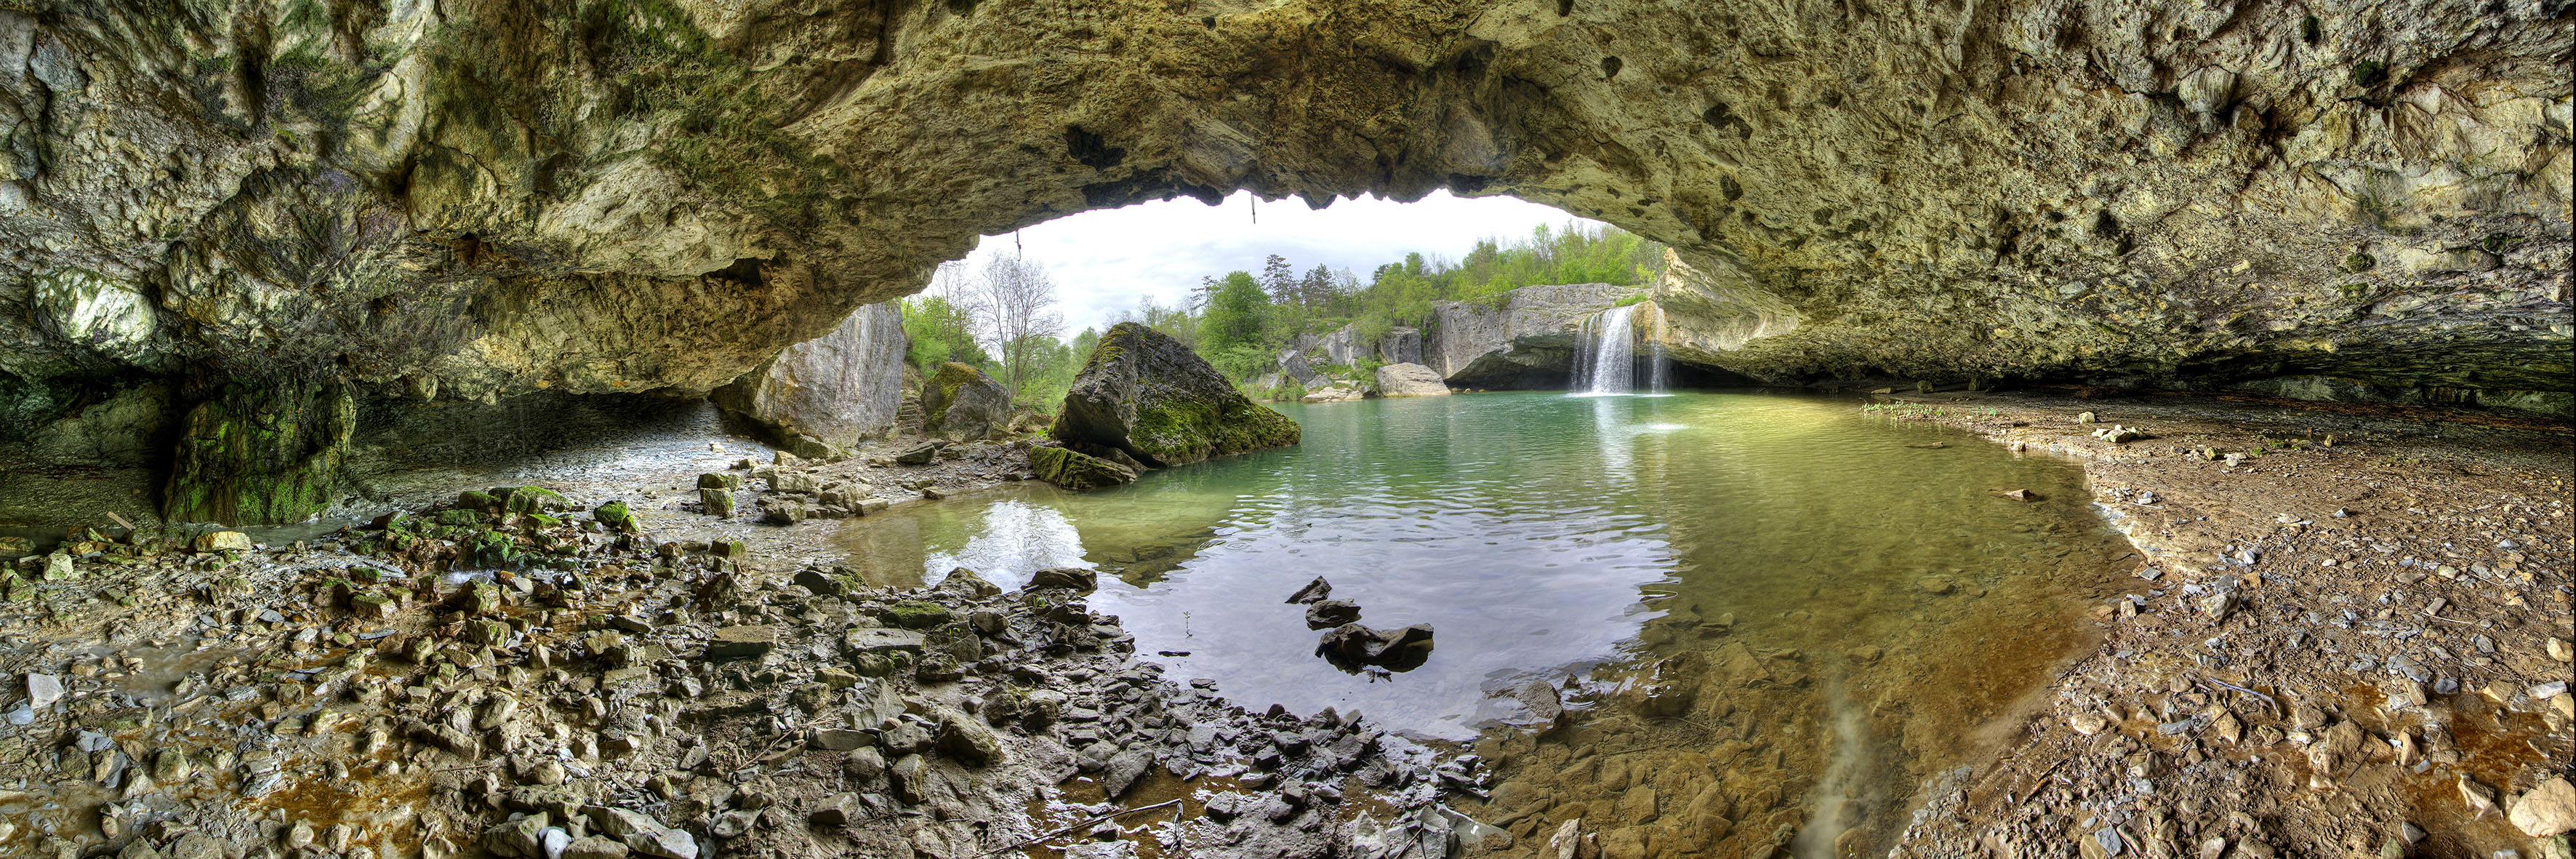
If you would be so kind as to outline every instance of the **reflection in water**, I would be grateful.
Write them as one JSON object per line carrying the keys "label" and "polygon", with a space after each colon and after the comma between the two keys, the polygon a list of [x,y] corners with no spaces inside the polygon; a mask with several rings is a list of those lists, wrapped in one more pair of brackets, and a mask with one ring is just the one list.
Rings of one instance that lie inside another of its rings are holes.
{"label": "reflection in water", "polygon": [[[1230,698],[1256,712],[1276,702],[1301,715],[1332,707],[1417,736],[1499,739],[1495,819],[1553,822],[1578,817],[1652,856],[1688,846],[1714,856],[1782,849],[1823,857],[1884,845],[1916,783],[1971,753],[1980,726],[2005,716],[2079,640],[2073,599],[2104,580],[2127,547],[2091,513],[2073,465],[1980,444],[1906,447],[1955,437],[1949,430],[1864,417],[1849,402],[1825,397],[1728,394],[1578,397],[1535,392],[1282,407],[1305,428],[1299,447],[1152,472],[1130,486],[1078,495],[1031,483],[975,499],[906,507],[842,524],[839,539],[873,581],[900,585],[962,565],[1009,586],[1031,569],[1081,558],[1108,573],[1090,607],[1122,618],[1138,649],[1184,678],[1213,678]],[[1436,646],[1414,671],[1346,673],[1314,655],[1320,635],[1286,598],[1318,575],[1379,631],[1430,623]],[[1545,722],[1562,700],[1572,725],[1541,737],[1505,727]],[[1998,497],[2014,488],[2034,490],[2036,502]]]}
{"label": "reflection in water", "polygon": [[1081,537],[1063,512],[1051,506],[1036,506],[1020,500],[1003,500],[986,507],[979,529],[956,551],[928,553],[922,569],[923,582],[935,584],[956,568],[974,570],[981,578],[1010,589],[1024,585],[1035,570],[1055,567],[1086,566]]}

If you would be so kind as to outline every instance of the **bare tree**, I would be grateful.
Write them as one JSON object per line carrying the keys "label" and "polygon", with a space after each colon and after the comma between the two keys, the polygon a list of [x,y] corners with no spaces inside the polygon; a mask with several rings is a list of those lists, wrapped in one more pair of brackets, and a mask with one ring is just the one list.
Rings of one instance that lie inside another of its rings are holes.
{"label": "bare tree", "polygon": [[1041,347],[1051,346],[1064,327],[1063,317],[1050,309],[1055,302],[1055,285],[1042,263],[1013,255],[994,254],[986,262],[980,277],[965,285],[974,295],[969,305],[985,335],[995,344],[1003,366],[1003,382],[1016,400],[1036,371]]}

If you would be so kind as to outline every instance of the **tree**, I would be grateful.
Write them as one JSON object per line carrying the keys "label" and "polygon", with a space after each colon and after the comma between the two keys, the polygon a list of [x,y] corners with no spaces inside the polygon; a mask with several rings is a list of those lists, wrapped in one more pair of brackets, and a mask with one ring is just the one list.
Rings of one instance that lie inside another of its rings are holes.
{"label": "tree", "polygon": [[904,299],[900,305],[903,326],[910,343],[906,358],[916,366],[932,372],[938,364],[954,361],[976,365],[989,363],[990,358],[976,341],[972,316],[945,295],[930,294]]}
{"label": "tree", "polygon": [[1236,271],[1225,275],[1211,299],[1199,328],[1200,345],[1202,353],[1213,353],[1233,348],[1260,346],[1266,308],[1270,302],[1261,285],[1248,272]]}
{"label": "tree", "polygon": [[1042,348],[1060,346],[1054,339],[1064,327],[1061,315],[1050,310],[1055,301],[1053,280],[1041,263],[1020,257],[995,254],[986,261],[980,276],[970,283],[977,296],[972,309],[980,316],[979,333],[1001,350],[1002,384],[1018,400],[1039,367]]}
{"label": "tree", "polygon": [[1273,302],[1284,304],[1297,304],[1297,283],[1292,266],[1280,254],[1270,254],[1266,258],[1260,282],[1261,288],[1265,290]]}

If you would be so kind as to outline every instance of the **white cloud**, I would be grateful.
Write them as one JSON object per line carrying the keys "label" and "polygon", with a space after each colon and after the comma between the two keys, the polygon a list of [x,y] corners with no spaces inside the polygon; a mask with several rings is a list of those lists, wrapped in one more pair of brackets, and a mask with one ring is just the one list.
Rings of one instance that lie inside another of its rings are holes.
{"label": "white cloud", "polygon": [[1008,234],[984,237],[969,260],[970,272],[989,254],[1019,252],[1046,265],[1055,278],[1068,335],[1087,327],[1101,327],[1148,295],[1167,305],[1179,304],[1206,277],[1240,269],[1257,273],[1268,253],[1284,256],[1301,273],[1317,264],[1350,271],[1365,282],[1374,267],[1415,251],[1457,259],[1483,237],[1526,237],[1536,225],[1557,226],[1577,218],[1559,210],[1509,197],[1459,198],[1442,190],[1411,204],[1370,197],[1342,200],[1318,211],[1295,199],[1260,202],[1255,224],[1249,191],[1235,194],[1216,207],[1185,198],[1077,214]]}

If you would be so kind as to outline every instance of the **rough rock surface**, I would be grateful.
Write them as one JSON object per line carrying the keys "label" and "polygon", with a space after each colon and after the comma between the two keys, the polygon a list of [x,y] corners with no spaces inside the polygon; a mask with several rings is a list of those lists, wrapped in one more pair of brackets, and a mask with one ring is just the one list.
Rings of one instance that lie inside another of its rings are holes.
{"label": "rough rock surface", "polygon": [[1127,6],[1076,14],[1041,5],[676,0],[651,4],[457,3],[6,4],[0,15],[0,266],[0,401],[67,384],[184,380],[177,414],[231,385],[302,379],[363,399],[493,399],[535,391],[704,393],[837,326],[859,306],[919,290],[933,267],[987,235],[1086,210],[1183,195],[1214,201],[1233,188],[1324,204],[1338,195],[1511,194],[1617,224],[1672,246],[1687,268],[1658,288],[1671,327],[1709,342],[1675,356],[1777,382],[1870,375],[2066,379],[2570,410],[2571,86],[2565,9],[2532,1],[2471,10],[2451,0],[2368,0],[2329,7],[2273,0],[2185,8],[2140,1],[1907,2],[1862,10],[1489,0]]}
{"label": "rough rock surface", "polygon": [[1438,373],[1423,365],[1411,363],[1396,363],[1380,367],[1376,372],[1378,396],[1386,397],[1444,396],[1451,392]]}
{"label": "rough rock surface", "polygon": [[1562,383],[1571,366],[1582,321],[1639,293],[1642,289],[1604,284],[1573,285],[1527,287],[1513,291],[1500,307],[1464,302],[1440,302],[1433,306],[1433,333],[1424,347],[1424,363],[1450,383],[1468,387],[1503,388],[1551,387]]}
{"label": "rough rock surface", "polygon": [[1011,416],[1010,394],[996,381],[979,369],[963,363],[951,362],[945,364],[925,382],[921,395],[925,431],[959,441],[981,439],[1006,430]]}
{"label": "rough rock surface", "polygon": [[1135,323],[1119,323],[1104,335],[1073,384],[1049,433],[1068,444],[1092,444],[1121,450],[1150,467],[1164,467],[1298,443],[1301,431],[1294,421],[1248,399],[1190,348],[1153,329]]}
{"label": "rough rock surface", "polygon": [[170,10],[60,2],[0,11],[0,243],[23,250],[0,264],[0,370],[19,377],[330,367],[371,394],[711,389],[871,303],[918,289],[933,262],[964,253],[977,236],[1080,211],[1181,194],[1213,199],[1234,187],[1322,202],[1338,194],[1513,193],[1670,242],[1700,276],[1674,286],[1708,299],[1673,314],[1686,329],[1720,325],[1749,311],[1798,321],[1797,330],[1693,357],[1769,378],[1850,372],[2107,376],[2187,382],[2333,371],[2387,385],[2566,392],[2568,328],[2570,42],[2563,10],[2532,2],[2473,12],[2440,0],[2375,0],[2322,8],[2276,0],[2184,9],[2143,2],[1906,3],[1865,12],[1508,0],[1151,7],[1072,17],[1041,6],[681,1],[650,4],[210,4]]}
{"label": "rough rock surface", "polygon": [[847,447],[892,430],[902,399],[902,374],[909,341],[902,328],[899,308],[892,302],[863,306],[829,334],[787,348],[760,367],[714,392],[714,400],[725,409],[751,418],[790,440],[805,439],[835,447]]}
{"label": "rough rock surface", "polygon": [[1061,487],[1081,491],[1094,490],[1133,482],[1137,476],[1136,472],[1124,465],[1061,447],[1039,446],[1030,449],[1029,457],[1032,470],[1038,478]]}

